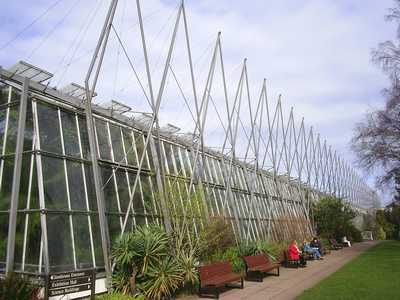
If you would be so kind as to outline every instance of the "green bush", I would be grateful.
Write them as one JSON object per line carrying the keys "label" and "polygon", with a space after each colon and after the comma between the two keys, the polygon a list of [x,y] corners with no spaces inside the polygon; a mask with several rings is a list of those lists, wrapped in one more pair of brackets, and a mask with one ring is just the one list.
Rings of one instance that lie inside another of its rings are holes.
{"label": "green bush", "polygon": [[247,256],[256,255],[258,252],[258,248],[256,243],[254,242],[243,242],[239,244],[237,248],[238,255],[242,257]]}
{"label": "green bush", "polygon": [[171,257],[164,257],[155,263],[150,263],[147,271],[144,275],[138,287],[146,297],[147,299],[158,300],[162,299],[165,297],[170,298],[173,293],[180,287],[181,287],[184,280],[183,275],[183,271],[180,267],[176,260]]}
{"label": "green bush", "polygon": [[37,291],[37,287],[33,285],[27,280],[14,273],[10,273],[6,278],[0,280],[0,300],[9,300],[13,299],[22,300],[33,300],[36,295]]}
{"label": "green bush", "polygon": [[362,242],[363,238],[362,237],[361,231],[356,228],[355,226],[351,226],[348,230],[348,234],[345,236],[349,237],[350,240],[354,242]]}
{"label": "green bush", "polygon": [[386,233],[383,228],[384,227],[379,226],[376,233],[376,239],[381,240],[385,240],[386,238]]}
{"label": "green bush", "polygon": [[210,219],[205,225],[203,229],[200,234],[200,240],[204,243],[201,249],[200,257],[204,260],[210,257],[217,252],[222,252],[231,247],[236,246],[235,237],[231,226],[229,222],[225,220],[223,216],[217,216]]}
{"label": "green bush", "polygon": [[126,294],[131,294],[131,277],[136,276],[136,286],[148,299],[159,299],[164,295],[169,296],[183,282],[182,273],[176,260],[167,257],[174,257],[170,251],[170,242],[169,238],[163,229],[157,225],[139,227],[132,233],[127,234],[118,239],[112,251],[112,256],[116,264],[112,279],[114,291]]}
{"label": "green bush", "polygon": [[338,198],[327,197],[322,199],[314,206],[313,213],[315,222],[318,235],[322,237],[329,238],[334,238],[338,240],[342,239],[343,236],[346,236],[351,239],[358,239],[359,236],[354,227],[352,221],[356,215],[356,213],[349,204]]}
{"label": "green bush", "polygon": [[239,252],[237,247],[229,247],[222,252],[222,251],[218,252],[211,256],[211,258],[206,262],[208,263],[212,263],[222,261],[227,261],[231,263],[233,268],[234,272],[241,272],[245,271],[245,265],[242,256],[240,256]]}
{"label": "green bush", "polygon": [[112,251],[112,256],[116,265],[114,271],[112,280],[114,291],[127,295],[132,293],[131,282],[131,278],[135,277],[136,288],[148,299],[156,300],[170,297],[180,288],[192,287],[196,285],[198,281],[197,267],[198,263],[199,244],[186,236],[187,230],[168,236],[162,228],[153,225],[148,227],[139,227],[133,232],[125,235],[118,239]]}
{"label": "green bush", "polygon": [[283,252],[287,250],[289,245],[289,242],[283,241],[279,242],[273,242],[269,244],[269,251],[268,253],[270,257],[276,261],[279,261],[283,259]]}
{"label": "green bush", "polygon": [[106,294],[98,296],[96,296],[96,299],[99,300],[145,300],[144,295],[132,296],[116,293],[112,293],[110,294]]}

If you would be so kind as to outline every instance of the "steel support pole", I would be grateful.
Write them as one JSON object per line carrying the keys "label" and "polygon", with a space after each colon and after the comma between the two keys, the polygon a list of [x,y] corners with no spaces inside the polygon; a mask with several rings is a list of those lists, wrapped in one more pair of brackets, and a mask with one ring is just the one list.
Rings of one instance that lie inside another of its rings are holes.
{"label": "steel support pole", "polygon": [[[118,0],[112,0],[109,7],[106,18],[93,56],[91,62],[85,81],[86,96],[85,111],[91,160],[94,179],[96,197],[98,209],[100,228],[102,243],[102,249],[104,258],[105,268],[108,283],[107,286],[111,283],[111,270],[109,252],[110,245],[107,220],[105,212],[105,202],[103,188],[103,184],[101,176],[100,169],[98,162],[98,156],[92,111],[92,99],[101,67],[105,52],[110,31],[118,2]],[[98,58],[98,62],[96,72],[93,81],[91,89],[89,81]]]}
{"label": "steel support pole", "polygon": [[6,265],[6,274],[8,274],[14,270],[14,260],[17,214],[20,187],[22,164],[23,156],[24,140],[26,119],[27,105],[28,100],[29,78],[24,78],[22,88],[21,99],[20,97],[17,136],[14,163],[13,177],[10,206],[8,234]]}
{"label": "steel support pole", "polygon": [[[156,180],[160,197],[160,203],[163,214],[163,219],[165,228],[168,233],[172,232],[171,220],[166,201],[165,178],[165,170],[163,162],[163,158],[161,148],[161,141],[159,132],[160,127],[158,117],[156,111],[156,105],[155,101],[151,75],[148,56],[142,16],[140,4],[140,0],[136,0],[137,10],[140,28],[142,44],[144,55],[147,78],[149,88],[151,104],[153,113],[155,116],[154,122],[156,127],[156,133],[158,142],[156,146],[154,140],[151,134],[151,129],[149,133],[150,143],[151,152],[153,156],[154,167],[156,174]],[[145,154],[146,149],[144,149]]]}
{"label": "steel support pole", "polygon": [[[160,86],[158,93],[157,98],[155,98],[155,106],[153,112],[152,118],[150,122],[147,134],[144,145],[144,149],[148,148],[150,140],[150,136],[156,119],[158,115],[165,86],[169,68],[172,57],[172,53],[174,48],[176,37],[178,29],[180,16],[182,11],[182,7],[180,7],[177,16],[168,52],[167,58],[165,64]],[[133,197],[137,187],[140,177],[139,175],[142,169],[146,152],[144,151],[141,158],[140,157],[139,165],[137,169],[137,173],[135,179],[132,189],[132,195],[131,195],[122,228],[121,235],[125,232],[126,227],[128,219],[128,214],[133,204]]]}

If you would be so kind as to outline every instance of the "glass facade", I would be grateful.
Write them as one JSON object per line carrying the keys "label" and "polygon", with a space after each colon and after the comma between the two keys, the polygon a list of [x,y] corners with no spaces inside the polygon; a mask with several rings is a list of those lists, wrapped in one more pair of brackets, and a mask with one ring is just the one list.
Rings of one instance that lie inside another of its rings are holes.
{"label": "glass facade", "polygon": [[[255,172],[252,166],[236,160],[231,163],[230,159],[217,153],[209,151],[200,154],[195,166],[195,148],[176,138],[161,135],[160,140],[154,135],[150,140],[149,147],[145,148],[146,134],[134,122],[122,117],[111,117],[94,110],[94,127],[102,184],[109,247],[122,232],[126,221],[125,233],[139,225],[155,223],[161,225],[166,224],[166,218],[188,220],[196,233],[204,226],[204,216],[222,216],[231,222],[233,229],[238,240],[272,239],[279,240],[308,236],[313,233],[305,203],[309,201],[317,201],[322,193],[282,176],[273,176],[270,172],[262,170]],[[98,207],[95,190],[88,135],[84,112],[76,103],[56,93],[46,93],[31,87],[29,92],[19,193],[18,198],[15,245],[14,271],[36,273],[70,271],[91,268],[104,269],[104,263]],[[0,268],[4,270],[6,265],[10,205],[18,127],[18,118],[22,86],[21,82],[4,79],[0,80]],[[143,167],[138,175],[140,159],[144,155]]]}

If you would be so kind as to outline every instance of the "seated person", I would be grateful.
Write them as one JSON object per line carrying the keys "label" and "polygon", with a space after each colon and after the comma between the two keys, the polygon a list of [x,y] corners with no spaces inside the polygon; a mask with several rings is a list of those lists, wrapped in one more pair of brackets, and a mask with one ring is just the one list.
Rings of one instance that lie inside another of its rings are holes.
{"label": "seated person", "polygon": [[304,257],[298,247],[297,244],[296,240],[293,240],[289,247],[288,256],[289,254],[289,260],[298,261],[301,267],[305,267],[306,265],[306,261]]}
{"label": "seated person", "polygon": [[348,247],[351,247],[351,244],[349,240],[348,241],[346,236],[345,235],[342,239],[343,244],[347,244]]}
{"label": "seated person", "polygon": [[322,258],[320,253],[318,249],[316,248],[311,247],[309,243],[305,240],[304,239],[303,246],[303,251],[312,255],[314,259],[322,260],[324,258]]}
{"label": "seated person", "polygon": [[317,237],[314,237],[310,243],[310,247],[315,249],[318,250],[321,255],[322,257],[323,255],[323,251],[324,253],[323,248],[321,242],[319,241]]}

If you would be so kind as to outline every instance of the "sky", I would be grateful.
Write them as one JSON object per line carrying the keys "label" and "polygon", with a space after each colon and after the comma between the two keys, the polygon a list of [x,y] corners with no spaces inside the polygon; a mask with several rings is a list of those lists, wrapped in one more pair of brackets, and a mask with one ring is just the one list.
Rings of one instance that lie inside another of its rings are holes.
{"label": "sky", "polygon": [[[303,116],[307,126],[311,126],[351,164],[355,160],[349,145],[355,124],[361,120],[366,112],[382,107],[385,101],[380,91],[390,83],[379,69],[371,63],[370,52],[379,43],[395,37],[395,25],[385,21],[384,16],[395,3],[391,0],[308,0],[304,1],[294,0],[271,1],[261,0],[246,1],[232,0],[186,0],[186,9],[198,94],[202,95],[217,33],[221,31],[222,47],[229,100],[232,104],[244,57],[247,59],[250,92],[253,106],[259,95],[263,79],[267,80],[268,99],[273,107],[281,93],[283,107],[286,115],[293,106],[297,125]],[[109,2],[108,0],[62,0],[10,1],[0,0],[0,65],[6,68],[18,61],[23,60],[47,70],[55,74],[49,85],[61,88],[71,82],[83,85],[84,80]],[[132,106],[135,111],[151,111],[115,34],[111,33],[106,55],[96,91],[99,93],[94,102],[103,103],[114,99]],[[169,75],[161,109],[160,120],[162,124],[172,123],[186,131],[193,129],[193,123],[181,93],[193,108],[193,101],[183,27],[180,22],[171,65],[180,85]],[[147,0],[141,2],[154,87],[158,88],[179,4],[176,0]],[[120,0],[113,24],[146,89],[146,79],[135,0]],[[214,116],[208,119],[206,128],[209,145],[217,147],[223,131],[216,116],[216,110],[224,118],[223,84],[220,71],[215,77],[212,94],[215,103]],[[242,117],[246,124],[246,107]]]}

